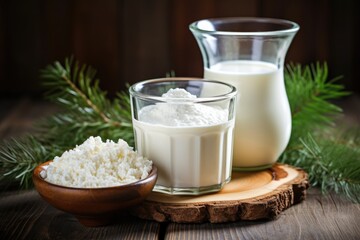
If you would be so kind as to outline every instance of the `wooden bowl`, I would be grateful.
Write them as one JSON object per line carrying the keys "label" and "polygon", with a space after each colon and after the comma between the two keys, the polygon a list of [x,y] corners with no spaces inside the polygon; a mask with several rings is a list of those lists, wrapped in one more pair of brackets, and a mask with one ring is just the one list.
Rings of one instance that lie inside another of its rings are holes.
{"label": "wooden bowl", "polygon": [[157,168],[153,165],[152,169],[147,178],[129,184],[111,187],[97,188],[77,188],[61,186],[47,182],[40,176],[40,172],[44,170],[51,161],[48,161],[36,167],[33,173],[32,178],[36,189],[43,198],[49,203],[60,210],[73,214],[79,221],[83,225],[91,227],[100,226],[110,224],[113,220],[115,215],[122,210],[139,204],[150,194],[157,180]]}

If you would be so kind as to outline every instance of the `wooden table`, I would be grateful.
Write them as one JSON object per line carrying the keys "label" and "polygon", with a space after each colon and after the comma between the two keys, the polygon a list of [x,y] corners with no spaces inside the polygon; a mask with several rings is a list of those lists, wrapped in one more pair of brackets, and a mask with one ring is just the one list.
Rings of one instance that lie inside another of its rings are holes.
{"label": "wooden table", "polygon": [[[37,192],[33,190],[18,190],[14,189],[0,190],[0,239],[282,239],[332,239],[339,240],[360,239],[360,204],[352,203],[343,197],[333,193],[322,195],[318,189],[313,188],[308,190],[308,196],[305,201],[284,211],[278,219],[270,221],[245,221],[220,224],[205,223],[201,224],[186,224],[164,223],[142,220],[125,213],[119,216],[115,224],[109,226],[96,228],[87,228],[83,226],[71,215],[58,210],[54,208],[41,199]],[[27,99],[17,100],[0,100],[0,140],[13,136],[18,136],[31,129],[32,123],[45,115],[56,111],[53,105],[39,101],[34,101]]]}

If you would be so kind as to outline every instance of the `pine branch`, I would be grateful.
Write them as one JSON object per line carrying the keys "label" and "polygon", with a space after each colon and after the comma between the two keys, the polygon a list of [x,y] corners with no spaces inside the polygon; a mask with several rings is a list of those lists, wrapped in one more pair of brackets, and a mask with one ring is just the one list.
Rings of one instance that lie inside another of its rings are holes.
{"label": "pine branch", "polygon": [[334,139],[320,140],[315,140],[313,136],[310,134],[305,138],[300,139],[303,146],[303,148],[296,150],[289,150],[285,152],[283,158],[288,163],[302,168],[309,173],[309,179],[312,185],[315,186],[320,187],[323,192],[334,191],[346,195],[347,197],[355,202],[360,202],[360,143],[359,132],[351,135],[347,134],[343,134]]}
{"label": "pine branch", "polygon": [[293,128],[290,143],[279,161],[302,168],[309,173],[309,179],[312,185],[320,187],[324,193],[332,190],[338,193],[343,193],[349,198],[360,203],[360,150],[359,131],[351,131],[346,134],[338,135],[333,128],[335,125],[334,121],[341,114],[342,109],[328,101],[350,94],[341,85],[336,83],[339,77],[328,81],[328,71],[326,63],[323,66],[318,63],[314,66],[288,65],[285,74],[285,80],[289,101],[292,111],[292,118]]}
{"label": "pine branch", "polygon": [[[40,72],[45,86],[50,89],[46,94],[47,99],[64,107],[66,111],[62,113],[55,115],[38,125],[40,131],[43,135],[42,137],[43,141],[52,141],[57,143],[59,148],[66,149],[80,143],[92,135],[100,136],[106,139],[116,140],[121,138],[133,145],[133,134],[129,96],[124,92],[118,93],[116,98],[112,102],[106,98],[106,93],[99,88],[99,80],[95,79],[95,75],[96,71],[91,67],[84,65],[80,66],[71,59],[66,59],[64,67],[58,62],[48,66]],[[70,137],[74,141],[69,141]]]}
{"label": "pine branch", "polygon": [[40,163],[51,159],[65,151],[81,143],[90,136],[100,136],[104,139],[110,139],[115,141],[121,138],[128,142],[130,146],[134,144],[133,135],[130,102],[128,94],[124,92],[118,93],[116,98],[112,102],[107,98],[106,93],[99,88],[99,80],[95,79],[96,71],[91,67],[84,65],[81,66],[71,58],[66,60],[64,65],[58,62],[48,66],[40,72],[45,87],[49,90],[45,94],[45,98],[63,107],[63,111],[47,118],[37,123],[33,136],[29,136],[18,140],[13,140],[2,142],[0,150],[0,180],[20,181],[21,186],[27,188],[31,186],[31,174],[36,165]]}
{"label": "pine branch", "polygon": [[317,62],[316,66],[312,65],[303,67],[299,64],[289,64],[287,67],[284,75],[287,93],[292,113],[292,128],[293,128],[290,142],[290,146],[299,144],[299,139],[304,138],[308,133],[331,126],[335,126],[334,121],[341,114],[342,110],[341,108],[331,103],[329,100],[336,99],[351,94],[348,92],[344,91],[344,86],[336,83],[336,81],[340,79],[339,77],[328,81],[328,68],[326,62],[322,65]]}
{"label": "pine branch", "polygon": [[[95,79],[96,70],[86,65],[80,65],[72,59],[66,59],[64,66],[58,62],[48,66],[40,73],[47,89],[46,98],[62,107],[63,111],[48,118],[37,124],[35,135],[25,137],[21,139],[7,141],[0,145],[0,180],[6,180],[19,181],[22,187],[29,187],[31,183],[31,174],[35,166],[54,157],[82,142],[90,136],[100,136],[105,139],[115,140],[122,138],[130,144],[134,144],[131,115],[130,100],[127,92],[121,92],[117,94],[115,99],[111,101],[107,98],[106,93],[99,88],[99,80]],[[328,81],[328,70],[326,64],[322,65],[318,63],[314,66],[288,65],[285,74],[286,87],[292,112],[293,127],[291,141],[279,161],[303,168],[309,174],[312,185],[320,187],[324,193],[331,190],[342,193],[354,201],[360,202],[360,131],[351,131],[339,135],[333,129],[334,121],[341,113],[341,109],[329,101],[350,94],[345,92],[343,86],[336,83],[336,79]]]}
{"label": "pine branch", "polygon": [[49,88],[49,90],[46,95],[46,98],[51,101],[61,105],[71,110],[79,111],[80,113],[96,115],[101,118],[104,123],[108,123],[115,126],[119,126],[123,125],[128,126],[128,123],[122,123],[114,120],[103,111],[105,111],[112,107],[110,102],[106,97],[106,93],[99,88],[99,80],[94,79],[96,72],[92,67],[84,65],[80,67],[78,63],[73,63],[73,59],[71,58],[65,60],[65,66],[63,66],[58,62],[56,62],[52,65],[47,66],[44,70],[41,71],[41,77],[45,86]]}
{"label": "pine branch", "polygon": [[0,147],[0,157],[1,161],[0,176],[0,181],[7,180],[18,181],[20,186],[24,188],[28,188],[32,186],[32,182],[31,177],[33,171],[37,165],[48,160],[49,158],[49,153],[48,149],[44,146],[32,136],[26,136],[20,139],[12,139],[4,142]]}

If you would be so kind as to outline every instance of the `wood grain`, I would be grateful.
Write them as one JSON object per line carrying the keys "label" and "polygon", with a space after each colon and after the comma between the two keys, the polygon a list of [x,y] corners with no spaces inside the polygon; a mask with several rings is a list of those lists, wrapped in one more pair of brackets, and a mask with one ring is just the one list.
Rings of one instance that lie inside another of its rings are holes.
{"label": "wood grain", "polygon": [[268,239],[286,239],[297,240],[306,239],[341,240],[356,240],[360,239],[360,209],[359,204],[351,203],[345,199],[335,194],[331,194],[323,196],[318,189],[309,189],[306,201],[294,206],[282,213],[279,218],[273,221],[245,221],[229,223],[213,224],[209,223],[195,224],[185,224],[169,223],[167,230],[167,240],[178,239],[245,239],[249,240]]}
{"label": "wood grain", "polygon": [[[353,203],[343,197],[332,193],[324,196],[317,188],[308,189],[307,199],[281,213],[278,219],[270,221],[243,221],[213,224],[209,223],[193,224],[165,223],[160,224],[153,221],[147,221],[139,219],[127,214],[118,217],[118,221],[114,225],[98,228],[85,228],[71,215],[62,212],[50,206],[34,191],[5,191],[0,187],[0,239],[56,239],[60,240],[65,239],[165,239],[169,240],[178,239],[254,239],[309,240],[313,239],[328,240],[360,240],[360,204]],[[4,121],[8,121],[0,133],[1,141],[6,137],[10,137],[12,133],[21,134],[26,130],[31,123],[54,110],[53,105],[42,102],[28,100],[26,107],[17,107],[22,100],[13,100],[9,101],[0,101],[0,126]],[[350,110],[357,112],[358,108]],[[12,116],[12,121],[7,120]],[[358,106],[355,101],[355,105],[346,106]]]}
{"label": "wood grain", "polygon": [[28,98],[20,98],[22,99],[14,100],[2,101],[0,107],[1,107],[0,116],[0,139],[7,139],[10,137],[18,137],[25,133],[33,130],[34,123],[58,111],[60,109],[53,104],[43,101],[35,101]]}
{"label": "wood grain", "polygon": [[272,169],[255,172],[243,173],[233,172],[232,179],[221,191],[210,194],[195,196],[170,195],[153,192],[144,203],[134,209],[133,213],[140,218],[149,219],[161,222],[196,223],[208,221],[214,223],[218,223],[245,220],[274,219],[283,211],[291,206],[304,200],[306,195],[306,190],[309,185],[306,173],[300,169],[294,168],[288,165],[276,164]]}
{"label": "wood grain", "polygon": [[51,1],[38,0],[24,1],[2,0],[0,4],[0,63],[0,95],[16,96],[30,94],[39,94],[41,90],[38,70],[48,64],[56,60],[62,60],[72,54],[83,63],[91,64],[98,69],[98,75],[101,80],[100,86],[110,93],[125,89],[125,83],[133,83],[141,80],[164,76],[167,71],[174,70],[178,76],[201,77],[203,70],[200,50],[187,26],[192,22],[203,18],[226,17],[260,17],[283,18],[295,21],[300,24],[300,29],[289,49],[286,62],[298,62],[304,64],[324,60],[329,63],[330,77],[344,75],[342,82],[352,91],[360,93],[360,83],[357,79],[357,69],[360,64],[359,27],[358,1],[339,1],[329,0],[307,1],[295,0],[288,4],[282,0],[265,1],[261,0],[248,1],[244,0],[199,0],[195,1],[189,0],[125,0],[119,1],[73,0]]}
{"label": "wood grain", "polygon": [[94,228],[87,228],[80,224],[72,215],[65,213],[50,206],[41,198],[35,190],[31,191],[12,192],[9,194],[1,196],[0,207],[0,239],[126,239],[158,239],[158,235],[160,230],[160,224],[148,221],[140,220],[127,214],[119,215],[116,224],[104,227]]}

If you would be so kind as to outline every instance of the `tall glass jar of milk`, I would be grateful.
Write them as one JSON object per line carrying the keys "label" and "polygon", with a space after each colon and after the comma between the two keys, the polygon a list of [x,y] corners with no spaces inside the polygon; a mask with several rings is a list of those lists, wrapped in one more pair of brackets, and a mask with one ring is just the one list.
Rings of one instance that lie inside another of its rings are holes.
{"label": "tall glass jar of milk", "polygon": [[[236,115],[234,145],[233,168],[237,170],[257,170],[271,167],[277,160],[288,144],[291,132],[291,114],[284,83],[283,71],[285,55],[290,44],[299,27],[296,23],[284,20],[263,18],[225,18],[221,19],[208,19],[195,22],[190,25],[190,29],[195,37],[202,54],[204,66],[204,78],[218,80],[235,86],[239,92],[236,105]],[[216,92],[217,88],[212,90]]]}

